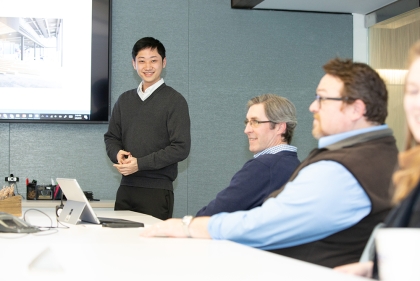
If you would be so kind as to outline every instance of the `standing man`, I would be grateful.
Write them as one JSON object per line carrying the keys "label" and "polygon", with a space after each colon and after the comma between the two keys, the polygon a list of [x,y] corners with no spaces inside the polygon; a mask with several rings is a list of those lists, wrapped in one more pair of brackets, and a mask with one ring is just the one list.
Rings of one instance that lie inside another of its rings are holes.
{"label": "standing man", "polygon": [[161,42],[151,37],[146,37],[137,41],[132,50],[132,61],[133,67],[142,80],[138,88],[127,91],[120,96],[114,106],[108,130],[104,136],[108,156],[122,177],[121,182],[116,195],[115,210],[128,210],[148,214],[160,219],[167,219],[172,217],[174,200],[173,183],[178,173],[178,163],[188,157],[191,143],[190,132],[190,120],[187,102],[183,96],[172,88],[166,85],[160,75],[166,64],[165,48]]}
{"label": "standing man", "polygon": [[315,98],[309,109],[314,115],[312,135],[319,140],[318,148],[313,150],[295,171],[286,185],[266,200],[262,206],[248,211],[240,211],[232,213],[222,213],[208,217],[194,218],[187,216],[182,220],[172,219],[145,229],[141,236],[194,237],[231,240],[240,243],[320,265],[331,267],[358,261],[374,227],[385,218],[391,206],[389,187],[392,175],[397,163],[397,150],[392,132],[384,123],[387,115],[387,105],[388,95],[384,82],[372,68],[362,63],[354,63],[350,60],[333,59],[324,66],[325,74],[318,85]]}
{"label": "standing man", "polygon": [[245,132],[249,141],[249,150],[254,154],[254,158],[246,162],[242,168],[232,178],[229,186],[217,194],[216,198],[198,212],[196,216],[210,216],[222,212],[232,212],[240,210],[248,210],[261,205],[266,197],[272,192],[285,184],[293,172],[300,162],[297,157],[297,148],[290,145],[295,127],[297,123],[295,106],[287,99],[273,94],[265,94],[251,99],[247,104],[248,110],[245,122]]}

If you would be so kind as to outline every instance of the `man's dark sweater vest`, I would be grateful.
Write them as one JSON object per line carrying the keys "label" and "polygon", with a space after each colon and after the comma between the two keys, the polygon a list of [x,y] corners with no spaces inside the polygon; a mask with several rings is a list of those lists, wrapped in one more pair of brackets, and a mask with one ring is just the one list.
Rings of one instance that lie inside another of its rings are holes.
{"label": "man's dark sweater vest", "polygon": [[385,218],[391,207],[391,196],[389,190],[392,175],[397,163],[397,157],[398,151],[395,144],[395,140],[390,129],[385,129],[355,136],[344,140],[322,149],[314,149],[295,171],[289,181],[293,180],[303,168],[313,163],[324,160],[329,160],[337,162],[344,166],[357,180],[367,194],[372,204],[371,212],[356,225],[317,241],[288,248],[270,250],[275,253],[324,266],[333,267],[358,261],[374,227]]}

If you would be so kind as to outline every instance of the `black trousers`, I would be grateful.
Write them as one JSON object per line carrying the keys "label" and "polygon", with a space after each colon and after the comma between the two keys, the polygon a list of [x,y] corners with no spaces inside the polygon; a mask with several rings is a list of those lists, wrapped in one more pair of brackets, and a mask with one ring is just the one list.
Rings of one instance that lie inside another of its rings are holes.
{"label": "black trousers", "polygon": [[120,185],[116,195],[114,210],[127,210],[147,214],[163,220],[171,218],[173,213],[174,199],[173,191],[169,190],[128,186]]}

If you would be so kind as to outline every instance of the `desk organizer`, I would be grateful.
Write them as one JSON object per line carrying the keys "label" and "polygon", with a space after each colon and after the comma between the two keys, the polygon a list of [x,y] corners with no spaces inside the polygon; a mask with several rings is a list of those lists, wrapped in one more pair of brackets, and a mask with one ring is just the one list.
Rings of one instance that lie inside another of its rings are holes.
{"label": "desk organizer", "polygon": [[0,200],[0,212],[4,212],[20,217],[22,216],[22,197],[19,195],[15,195],[17,196],[12,196],[2,200]]}
{"label": "desk organizer", "polygon": [[34,183],[29,183],[31,184],[27,184],[27,194],[26,199],[29,200],[60,200],[61,198],[61,190],[58,186],[52,185],[38,185]]}

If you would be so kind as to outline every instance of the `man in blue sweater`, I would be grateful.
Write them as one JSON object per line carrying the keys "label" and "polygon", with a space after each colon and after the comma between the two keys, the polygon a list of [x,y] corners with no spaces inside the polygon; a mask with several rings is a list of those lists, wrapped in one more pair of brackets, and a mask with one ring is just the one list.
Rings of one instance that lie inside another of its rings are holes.
{"label": "man in blue sweater", "polygon": [[167,219],[172,217],[174,200],[173,183],[178,173],[177,164],[188,157],[191,145],[189,112],[187,103],[184,97],[174,89],[166,85],[161,77],[161,73],[166,64],[165,48],[161,42],[151,37],[146,37],[137,41],[132,50],[132,61],[133,67],[142,80],[138,88],[127,91],[120,96],[114,106],[108,130],[104,136],[107,154],[122,177],[120,185],[116,195],[115,210],[128,210],[148,214],[161,219]]}
{"label": "man in blue sweater", "polygon": [[211,216],[218,213],[225,212],[233,212],[241,210],[248,210],[261,205],[266,197],[272,192],[280,187],[287,182],[293,172],[300,162],[297,157],[297,148],[290,145],[294,130],[297,124],[295,107],[290,101],[285,98],[271,94],[265,94],[251,99],[248,103],[248,111],[245,122],[245,133],[249,140],[249,149],[254,155],[253,159],[246,162],[242,168],[233,177],[228,187],[217,194],[216,198],[198,212],[196,216]]}

